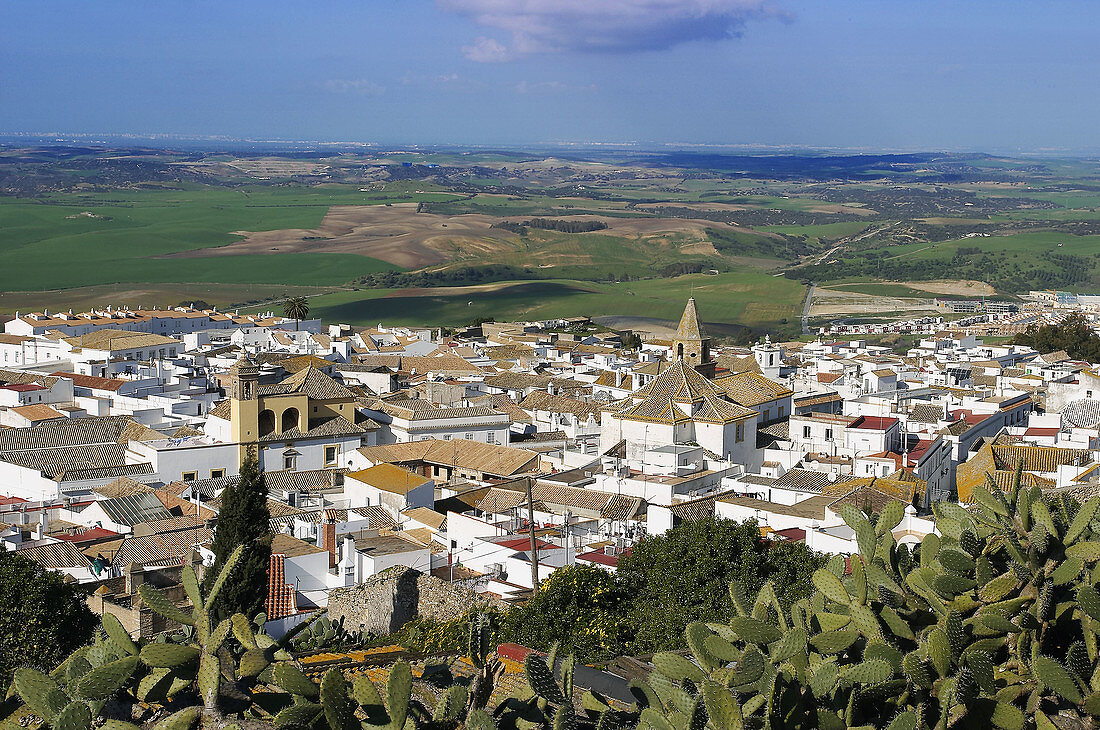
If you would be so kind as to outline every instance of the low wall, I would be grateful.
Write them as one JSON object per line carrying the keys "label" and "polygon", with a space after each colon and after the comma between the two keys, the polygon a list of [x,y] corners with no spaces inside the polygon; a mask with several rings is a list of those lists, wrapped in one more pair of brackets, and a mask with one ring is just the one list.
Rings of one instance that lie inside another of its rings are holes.
{"label": "low wall", "polygon": [[419,617],[439,621],[454,619],[473,609],[486,608],[505,609],[506,605],[494,597],[477,593],[410,568],[396,567],[385,571],[362,584],[333,590],[330,594],[328,606],[329,617],[334,621],[343,621],[344,628],[350,631],[361,630],[378,635],[393,634],[410,620]]}

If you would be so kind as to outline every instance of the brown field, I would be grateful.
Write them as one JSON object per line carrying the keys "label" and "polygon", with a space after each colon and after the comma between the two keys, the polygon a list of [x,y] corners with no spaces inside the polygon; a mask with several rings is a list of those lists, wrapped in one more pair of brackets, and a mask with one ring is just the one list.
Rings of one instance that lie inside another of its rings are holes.
{"label": "brown field", "polygon": [[996,295],[996,291],[994,287],[984,282],[972,280],[933,280],[925,281],[888,282],[901,284],[910,288],[935,294],[975,297]]}
{"label": "brown field", "polygon": [[900,318],[908,318],[938,312],[931,299],[882,296],[817,287],[814,291],[812,302],[808,313],[810,317],[857,315],[880,315],[894,313]]}
{"label": "brown field", "polygon": [[[205,248],[170,254],[164,257],[213,257],[229,255],[252,255],[312,252],[349,253],[373,257],[412,270],[442,264],[458,258],[488,256],[495,253],[512,251],[520,247],[521,237],[500,229],[490,229],[491,224],[502,220],[521,222],[532,216],[514,216],[503,218],[480,214],[444,215],[417,213],[415,203],[397,203],[392,205],[354,206],[332,206],[317,229],[287,229],[259,232],[235,231],[243,240],[221,247]],[[727,228],[733,230],[749,230],[710,221],[689,219],[626,218],[578,215],[569,220],[601,220],[609,227],[596,233],[630,238],[666,234],[688,234],[695,240],[688,244],[692,253],[716,254],[705,234],[706,228]]]}

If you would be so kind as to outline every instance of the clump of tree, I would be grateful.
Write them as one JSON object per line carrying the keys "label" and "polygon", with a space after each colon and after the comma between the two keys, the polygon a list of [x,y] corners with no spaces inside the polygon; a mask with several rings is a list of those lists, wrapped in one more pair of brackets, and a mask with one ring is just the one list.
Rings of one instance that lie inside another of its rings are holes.
{"label": "clump of tree", "polygon": [[510,609],[502,621],[502,633],[509,640],[546,651],[556,641],[585,661],[597,661],[624,654],[646,654],[658,650],[684,648],[684,628],[692,621],[727,620],[733,608],[726,585],[735,578],[755,592],[770,580],[780,586],[784,606],[809,594],[811,574],[825,563],[825,558],[799,543],[762,540],[757,522],[708,518],[685,522],[663,534],[639,542],[621,559],[614,575],[595,567],[572,567],[555,571],[526,604]]}
{"label": "clump of tree", "polygon": [[52,669],[74,650],[90,640],[97,621],[86,605],[83,593],[76,584],[65,582],[63,574],[42,568],[39,564],[15,552],[0,550],[0,695],[6,693],[15,668],[28,665],[41,669]]}
{"label": "clump of tree", "polygon": [[568,233],[584,233],[607,229],[608,225],[602,221],[580,220],[575,221],[556,219],[535,218],[525,221],[523,225],[532,228]]}
{"label": "clump of tree", "polygon": [[518,267],[502,264],[487,264],[443,270],[406,272],[398,271],[384,271],[370,273],[358,279],[357,284],[371,288],[409,288],[461,286],[512,280],[528,280],[541,278],[538,272],[528,267]]}
{"label": "clump of tree", "polygon": [[1092,328],[1087,318],[1082,313],[1073,313],[1059,324],[1050,324],[1039,326],[1035,324],[1029,325],[1025,332],[1017,334],[1012,343],[1031,347],[1043,354],[1064,350],[1070,358],[1083,360],[1093,363],[1100,362],[1100,336]]}
{"label": "clump of tree", "polygon": [[709,262],[682,262],[669,264],[660,269],[659,273],[662,278],[670,278],[683,275],[700,273],[706,271],[717,268],[715,265]]}
{"label": "clump of tree", "polygon": [[206,584],[207,590],[238,547],[244,546],[231,582],[219,591],[210,609],[221,619],[237,613],[252,617],[262,611],[268,588],[268,571],[271,552],[270,545],[270,514],[267,504],[267,491],[263,474],[254,455],[249,455],[241,466],[239,481],[227,487],[220,496],[221,506],[218,515],[211,549],[215,556],[213,569],[207,573]]}
{"label": "clump of tree", "polygon": [[491,225],[490,229],[502,229],[521,236],[528,236],[528,229],[524,224],[508,221],[501,221]]}
{"label": "clump of tree", "polygon": [[630,611],[634,653],[683,647],[683,630],[692,621],[723,620],[730,615],[732,605],[727,586],[735,578],[753,594],[769,580],[780,586],[780,599],[785,606],[810,594],[810,577],[826,560],[801,543],[762,540],[756,520],[740,522],[724,519],[707,518],[687,521],[661,535],[650,537],[636,544],[629,555],[620,560],[617,576],[634,597]]}

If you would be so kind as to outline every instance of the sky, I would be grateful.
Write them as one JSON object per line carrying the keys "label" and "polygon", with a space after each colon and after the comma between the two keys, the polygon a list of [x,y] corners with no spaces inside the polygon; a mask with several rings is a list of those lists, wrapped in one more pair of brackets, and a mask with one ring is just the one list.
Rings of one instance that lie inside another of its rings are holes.
{"label": "sky", "polygon": [[437,145],[591,144],[784,146],[873,150],[969,150],[995,152],[1097,152],[1100,111],[1100,2],[1088,0],[443,0],[0,0],[0,133],[35,132],[202,136]]}

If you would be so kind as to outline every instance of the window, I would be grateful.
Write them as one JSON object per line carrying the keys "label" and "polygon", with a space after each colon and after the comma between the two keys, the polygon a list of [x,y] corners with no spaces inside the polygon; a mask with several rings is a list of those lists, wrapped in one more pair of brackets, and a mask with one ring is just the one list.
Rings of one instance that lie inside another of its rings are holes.
{"label": "window", "polygon": [[464,439],[467,440],[472,440],[473,438],[473,434],[471,433],[465,433]]}
{"label": "window", "polygon": [[182,472],[182,480],[186,482],[187,481],[193,481],[197,480],[197,472],[195,471]]}
{"label": "window", "polygon": [[332,465],[336,463],[338,456],[338,447],[335,445],[324,446],[324,460],[326,465]]}
{"label": "window", "polygon": [[736,442],[744,442],[744,424],[737,424],[735,434],[735,438]]}
{"label": "window", "polygon": [[828,440],[832,440],[833,438],[833,429],[831,428],[826,428],[825,431],[825,439]]}
{"label": "window", "polygon": [[212,469],[210,475],[210,479],[219,479],[224,478],[226,474],[226,470],[223,468],[219,469]]}
{"label": "window", "polygon": [[781,405],[778,407],[777,418],[782,418],[784,415],[784,410],[785,410],[784,406]]}
{"label": "window", "polygon": [[497,443],[496,436],[495,432],[491,431],[487,434],[487,438],[486,443],[493,444]]}
{"label": "window", "polygon": [[811,427],[807,425],[803,427],[803,438],[808,439],[811,437]]}
{"label": "window", "polygon": [[284,455],[283,460],[283,466],[284,470],[294,470],[296,462],[296,455]]}

